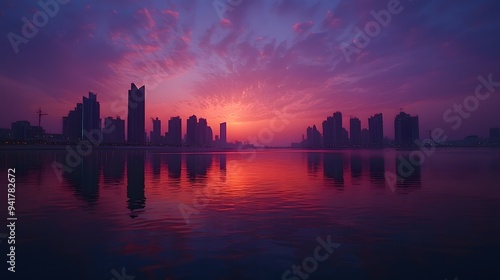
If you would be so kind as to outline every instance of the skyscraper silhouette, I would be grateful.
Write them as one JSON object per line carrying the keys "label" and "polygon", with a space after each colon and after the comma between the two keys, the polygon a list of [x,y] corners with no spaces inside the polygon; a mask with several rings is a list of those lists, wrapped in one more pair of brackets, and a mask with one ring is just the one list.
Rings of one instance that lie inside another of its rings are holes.
{"label": "skyscraper silhouette", "polygon": [[152,145],[157,145],[161,144],[161,121],[156,116],[156,119],[152,119],[153,129],[151,132],[150,137],[150,141]]}
{"label": "skyscraper silhouette", "polygon": [[197,117],[194,115],[192,115],[192,116],[188,118],[187,123],[186,142],[187,145],[191,145],[192,146],[197,144],[197,124],[198,126]]}
{"label": "skyscraper silhouette", "polygon": [[178,116],[174,117],[170,117],[172,118],[168,121],[168,137],[167,142],[169,145],[176,146],[181,146],[182,144],[182,137],[181,118]]}
{"label": "skyscraper silhouette", "polygon": [[308,127],[307,130],[307,135],[306,144],[308,148],[321,148],[322,146],[322,141],[321,134],[317,129],[315,125],[312,126],[314,127]]}
{"label": "skyscraper silhouette", "polygon": [[343,145],[345,140],[344,137],[344,133],[342,127],[342,113],[340,112],[335,112],[333,115],[333,138],[334,142],[333,143],[334,147],[339,147]]}
{"label": "skyscraper silhouette", "polygon": [[227,142],[227,127],[226,122],[222,122],[224,123],[220,123],[220,141],[224,144],[228,143]]}
{"label": "skyscraper silhouette", "polygon": [[207,145],[208,131],[208,129],[207,120],[203,118],[199,118],[198,122],[197,131],[197,145],[202,146],[203,146]]}
{"label": "skyscraper silhouette", "polygon": [[350,122],[350,136],[351,146],[360,146],[361,144],[361,122],[358,118],[354,117],[351,117]]}
{"label": "skyscraper silhouette", "polygon": [[103,134],[104,143],[111,144],[121,144],[125,143],[125,121],[118,117],[115,119],[111,118],[113,117],[109,117],[105,119],[105,120],[104,126],[109,132]]}
{"label": "skyscraper silhouette", "polygon": [[89,97],[82,97],[82,103],[77,103],[75,109],[70,111],[66,117],[63,117],[63,135],[69,139],[69,140],[76,141],[84,139],[85,132],[90,134],[93,131],[97,131],[101,132],[100,105],[97,99],[97,95],[89,91]]}
{"label": "skyscraper silhouette", "polygon": [[378,113],[368,119],[369,127],[370,141],[370,145],[374,147],[379,147],[383,146],[384,137],[383,130],[383,115],[380,113]]}
{"label": "skyscraper silhouette", "polygon": [[140,87],[142,88],[137,88],[133,82],[131,85],[131,90],[128,91],[128,108],[127,131],[127,142],[131,144],[140,145],[145,144],[145,86]]}
{"label": "skyscraper silhouette", "polygon": [[419,125],[418,116],[411,116],[403,112],[402,112],[396,116],[394,124],[395,130],[395,142],[397,146],[402,147],[410,147],[415,145],[414,141],[419,139]]}
{"label": "skyscraper silhouette", "polygon": [[63,134],[68,140],[73,141],[82,140],[82,127],[83,103],[77,103],[76,107],[68,113],[67,117],[63,117]]}
{"label": "skyscraper silhouette", "polygon": [[209,126],[207,126],[206,131],[205,145],[207,146],[211,146],[213,141],[213,131],[211,127]]}
{"label": "skyscraper silhouette", "polygon": [[323,135],[322,140],[324,148],[340,147],[346,145],[348,141],[348,134],[346,138],[345,132],[342,126],[342,112],[334,112],[333,116],[329,116],[322,124],[323,130]]}
{"label": "skyscraper silhouette", "polygon": [[362,146],[366,147],[370,145],[370,135],[369,130],[365,128],[366,129],[362,129],[361,134],[361,142]]}
{"label": "skyscraper silhouette", "polygon": [[[100,106],[99,102],[97,102],[97,95],[89,91],[89,95],[87,99],[87,97],[83,97],[82,118],[82,130],[88,133],[92,131],[97,131],[101,132]],[[83,134],[82,139],[85,138]]]}
{"label": "skyscraper silhouette", "polygon": [[347,146],[349,142],[349,134],[347,130],[348,129],[342,128],[342,137],[341,146]]}
{"label": "skyscraper silhouette", "polygon": [[322,124],[323,132],[323,144],[325,148],[331,148],[333,147],[334,139],[333,134],[334,136],[334,122],[333,117],[329,116]]}

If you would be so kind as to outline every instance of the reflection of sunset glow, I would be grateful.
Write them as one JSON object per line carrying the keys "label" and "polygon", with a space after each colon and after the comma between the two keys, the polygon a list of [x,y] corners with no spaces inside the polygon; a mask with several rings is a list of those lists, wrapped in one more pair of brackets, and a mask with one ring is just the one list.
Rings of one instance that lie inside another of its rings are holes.
{"label": "reflection of sunset glow", "polygon": [[[412,246],[403,249],[417,252],[415,271],[422,268],[418,261],[424,253],[420,245],[423,236],[428,243],[442,252],[456,253],[457,248],[466,252],[475,246],[486,253],[484,264],[491,258],[488,248],[498,240],[495,231],[498,227],[498,207],[495,203],[500,194],[497,185],[499,174],[491,171],[498,163],[500,150],[458,150],[436,149],[430,165],[415,166],[415,172],[396,183],[394,190],[386,186],[385,172],[399,173],[397,160],[400,155],[408,157],[411,151],[382,150],[304,151],[283,149],[257,152],[197,153],[173,154],[150,150],[99,150],[84,158],[80,167],[65,175],[62,182],[58,181],[50,165],[54,158],[65,158],[65,151],[31,151],[0,152],[0,165],[15,163],[25,171],[18,181],[23,185],[15,196],[26,205],[21,213],[26,229],[23,234],[31,246],[19,246],[20,250],[33,262],[43,260],[39,252],[54,258],[61,255],[70,260],[65,267],[74,272],[82,263],[81,255],[73,252],[87,252],[96,254],[105,261],[103,266],[86,268],[93,275],[104,275],[109,269],[107,260],[123,259],[127,269],[142,279],[157,279],[160,272],[167,274],[160,279],[183,279],[190,275],[189,279],[203,279],[206,273],[192,269],[209,258],[218,266],[226,267],[235,261],[250,264],[244,272],[249,276],[258,266],[250,258],[266,259],[271,268],[276,266],[276,255],[294,264],[297,256],[289,253],[303,245],[306,239],[324,232],[339,236],[339,240],[353,240],[352,244],[362,244],[370,249],[356,255],[364,263],[379,259],[402,233]],[[395,267],[402,262],[391,257],[372,266],[382,267],[390,260]],[[389,244],[375,252],[369,247],[378,242]],[[471,175],[481,178],[481,184],[477,186],[470,184]],[[179,209],[181,205],[189,212],[189,222]],[[459,235],[453,234],[466,224],[469,229]],[[466,256],[473,262],[478,260],[477,253]],[[422,234],[430,227],[436,234]],[[345,259],[351,269],[351,253]],[[237,279],[232,275],[220,279]],[[53,223],[47,223],[47,217],[51,217]],[[96,276],[81,279],[100,279]],[[443,167],[436,171],[435,166]]]}

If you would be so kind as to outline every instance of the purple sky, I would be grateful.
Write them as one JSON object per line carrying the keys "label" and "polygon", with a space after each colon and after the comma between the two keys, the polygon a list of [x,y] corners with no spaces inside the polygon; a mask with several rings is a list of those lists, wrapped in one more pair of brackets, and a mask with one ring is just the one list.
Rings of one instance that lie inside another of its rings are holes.
{"label": "purple sky", "polygon": [[[470,134],[487,137],[489,127],[500,127],[500,87],[486,99],[479,102],[478,108],[455,130],[443,120],[444,112],[474,93],[479,83],[477,77],[492,74],[493,81],[500,81],[500,19],[498,15],[500,1],[400,1],[387,0],[325,1],[283,1],[245,0],[223,13],[215,8],[212,1],[151,1],[145,0],[73,1],[59,5],[59,9],[35,35],[19,44],[17,54],[9,39],[11,35],[22,36],[23,16],[31,20],[40,7],[37,1],[4,0],[0,4],[0,58],[0,90],[5,98],[0,103],[0,127],[10,127],[11,122],[22,119],[37,124],[36,110],[40,107],[49,113],[41,122],[48,132],[60,133],[63,116],[90,91],[97,93],[101,106],[101,117],[116,116],[126,117],[126,94],[131,82],[146,86],[146,118],[157,117],[163,120],[162,129],[167,130],[166,119],[179,114],[185,120],[192,114],[206,118],[218,135],[218,123],[228,121],[228,140],[245,140],[268,128],[275,111],[286,109],[292,117],[282,132],[274,132],[272,144],[283,145],[299,140],[308,125],[322,126],[320,122],[337,110],[344,114],[344,126],[348,128],[349,116],[360,117],[363,128],[367,127],[367,117],[380,112],[384,114],[385,135],[394,138],[393,120],[401,107],[406,112],[420,117],[421,136],[427,136],[427,130],[441,126],[451,138],[461,138]],[[388,5],[399,10],[366,46],[350,56],[348,62],[341,47],[343,43],[364,43],[354,39],[356,27],[364,30],[366,24],[374,19],[370,11],[388,10]],[[149,120],[146,126],[149,132],[152,126]]]}

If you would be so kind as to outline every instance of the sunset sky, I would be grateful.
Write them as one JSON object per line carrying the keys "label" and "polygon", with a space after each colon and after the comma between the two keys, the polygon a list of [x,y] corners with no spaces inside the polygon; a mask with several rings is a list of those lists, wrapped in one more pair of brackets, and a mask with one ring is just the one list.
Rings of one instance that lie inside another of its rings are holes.
{"label": "sunset sky", "polygon": [[186,118],[193,114],[207,119],[215,134],[219,134],[219,123],[226,121],[228,125],[228,140],[244,141],[269,127],[275,111],[286,110],[291,117],[284,131],[274,133],[272,145],[285,145],[299,141],[307,126],[315,124],[320,127],[323,120],[337,110],[343,112],[345,128],[349,128],[349,116],[360,117],[363,129],[368,126],[367,118],[376,113],[384,113],[384,135],[394,139],[393,120],[401,107],[406,112],[420,117],[421,139],[427,136],[426,130],[442,127],[451,138],[460,138],[472,134],[487,137],[489,127],[500,127],[500,86],[455,130],[443,120],[443,113],[474,93],[479,83],[477,77],[492,75],[494,81],[500,81],[500,1],[444,1],[404,0],[398,4],[400,12],[392,15],[388,24],[358,53],[352,54],[348,63],[341,47],[343,42],[352,43],[356,27],[364,30],[366,24],[374,19],[370,12],[385,9],[395,0],[318,1],[280,0],[245,0],[225,12],[217,11],[212,0],[203,1],[183,0],[174,1],[132,0],[75,0],[59,5],[59,9],[35,35],[19,45],[17,54],[9,39],[11,32],[22,37],[23,17],[30,19],[41,9],[37,1],[3,0],[0,5],[0,91],[3,97],[0,107],[0,127],[9,128],[12,121],[25,120],[37,125],[36,110],[40,107],[49,114],[41,122],[48,133],[61,133],[63,117],[90,91],[95,92],[101,105],[101,118],[119,115],[126,120],[126,95],[131,83],[146,85],[146,127],[148,131],[153,127],[149,118],[158,117],[162,120],[162,134],[167,130],[167,120],[172,116],[181,115],[184,134]]}

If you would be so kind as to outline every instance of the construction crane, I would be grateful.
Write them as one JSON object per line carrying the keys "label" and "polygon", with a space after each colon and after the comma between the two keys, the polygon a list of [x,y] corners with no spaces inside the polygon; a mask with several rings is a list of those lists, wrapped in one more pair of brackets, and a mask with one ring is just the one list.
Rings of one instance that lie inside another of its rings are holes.
{"label": "construction crane", "polygon": [[42,112],[41,108],[39,108],[38,112],[37,110],[38,118],[38,126],[41,127],[41,122],[42,116],[45,116],[49,114],[47,114]]}

